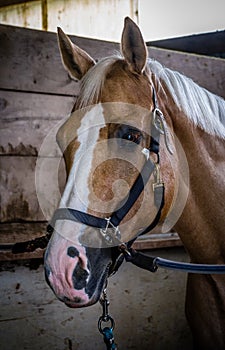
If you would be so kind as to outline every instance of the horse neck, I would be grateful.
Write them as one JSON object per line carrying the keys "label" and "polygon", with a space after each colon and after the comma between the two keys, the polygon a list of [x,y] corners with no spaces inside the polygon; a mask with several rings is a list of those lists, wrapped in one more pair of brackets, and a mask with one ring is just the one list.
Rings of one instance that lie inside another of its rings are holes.
{"label": "horse neck", "polygon": [[[224,154],[225,150],[225,141],[219,138],[208,134],[196,127],[190,127],[184,119],[182,125],[177,125],[176,133],[183,146],[189,164],[190,180],[190,188],[187,203],[182,215],[175,226],[176,231],[178,232],[193,262],[209,264],[225,264],[225,219],[224,214],[225,180],[224,178],[225,168]],[[225,306],[224,298],[225,282],[225,275],[203,275],[189,274],[187,283],[186,302],[186,313],[192,333],[196,348],[215,349],[224,349],[225,339],[225,326],[224,322]]]}
{"label": "horse neck", "polygon": [[175,226],[175,228],[180,236],[193,261],[209,263],[225,263],[225,222],[224,209],[225,187],[225,180],[224,176],[225,170],[224,154],[225,150],[225,140],[209,134],[192,124],[185,115],[174,106],[172,109],[165,111],[165,115],[173,115],[172,123],[175,134],[181,143],[187,158],[189,169],[189,176],[190,182],[187,202],[181,216]]}

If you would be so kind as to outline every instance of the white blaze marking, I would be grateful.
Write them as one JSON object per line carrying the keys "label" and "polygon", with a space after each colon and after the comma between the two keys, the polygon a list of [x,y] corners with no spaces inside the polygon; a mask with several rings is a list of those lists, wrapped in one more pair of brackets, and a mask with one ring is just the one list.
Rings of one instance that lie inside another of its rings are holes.
{"label": "white blaze marking", "polygon": [[[59,205],[60,208],[72,208],[86,213],[88,208],[89,186],[88,181],[90,176],[94,152],[99,136],[100,129],[105,126],[105,122],[102,105],[98,104],[85,114],[77,131],[77,140],[79,143],[79,147],[74,156],[74,160],[66,186]],[[63,232],[67,226],[68,229],[69,222],[61,221],[56,222],[57,230],[60,234],[69,238],[70,236],[69,232]],[[58,231],[57,223],[62,224],[64,223]],[[75,223],[69,223],[74,226]]]}

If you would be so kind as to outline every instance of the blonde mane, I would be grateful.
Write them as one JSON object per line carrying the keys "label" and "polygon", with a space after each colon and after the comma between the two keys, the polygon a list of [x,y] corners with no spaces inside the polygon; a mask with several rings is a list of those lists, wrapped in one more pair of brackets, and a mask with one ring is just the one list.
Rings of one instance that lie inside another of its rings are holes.
{"label": "blonde mane", "polygon": [[80,83],[80,94],[77,99],[76,106],[77,108],[81,108],[85,107],[89,105],[98,103],[104,84],[107,74],[114,62],[121,58],[118,56],[107,57],[102,59],[88,71],[82,79]]}
{"label": "blonde mane", "polygon": [[[220,97],[199,86],[193,81],[187,77],[177,72],[164,67],[157,61],[149,59],[148,62],[148,68],[155,76],[161,86],[160,82],[163,82],[171,95],[178,108],[184,112],[188,119],[196,125],[210,134],[225,138],[225,101]],[[101,96],[101,94],[107,74],[110,70],[111,66],[118,60],[123,60],[120,55],[108,57],[101,60],[94,66],[90,69],[81,81],[80,86],[80,94],[77,100],[76,107],[78,108],[82,108],[88,105],[98,103]]]}
{"label": "blonde mane", "polygon": [[148,65],[151,71],[157,78],[159,82],[162,80],[172,96],[173,99],[177,106],[184,112],[188,119],[205,131],[210,134],[225,138],[225,101],[220,97],[199,86],[191,79],[177,72],[164,67],[158,62],[153,60],[149,60]]}

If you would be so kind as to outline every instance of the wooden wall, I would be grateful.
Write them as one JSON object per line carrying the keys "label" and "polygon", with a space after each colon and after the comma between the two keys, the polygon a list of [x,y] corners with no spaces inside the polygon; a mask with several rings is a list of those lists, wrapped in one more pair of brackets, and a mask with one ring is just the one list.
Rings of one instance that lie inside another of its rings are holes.
{"label": "wooden wall", "polygon": [[[57,44],[56,34],[1,25],[0,26],[0,123],[1,127],[0,138],[0,165],[1,173],[0,184],[1,188],[0,239],[0,244],[25,240],[45,234],[46,221],[38,202],[35,187],[35,169],[37,157],[41,144],[50,129],[66,116],[71,110],[78,92],[78,83],[71,80],[62,66]],[[215,93],[225,98],[225,61],[221,59],[175,52],[161,49],[151,48],[149,52],[150,56],[158,60],[165,65],[179,71],[192,78],[198,83]],[[119,44],[75,37],[71,37],[74,42],[88,52],[97,60],[119,50]],[[12,254],[0,251],[0,259],[13,259]]]}

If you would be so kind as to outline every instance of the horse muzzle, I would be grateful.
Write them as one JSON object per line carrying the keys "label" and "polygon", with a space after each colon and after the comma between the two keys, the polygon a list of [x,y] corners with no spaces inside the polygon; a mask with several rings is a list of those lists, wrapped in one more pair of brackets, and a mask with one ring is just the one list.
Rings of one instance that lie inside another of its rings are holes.
{"label": "horse muzzle", "polygon": [[86,248],[80,245],[76,245],[55,233],[58,237],[54,237],[50,242],[45,254],[45,262],[44,262],[46,281],[58,299],[70,307],[77,308],[91,305],[97,302],[99,299],[109,273],[109,268],[111,264],[111,258],[110,249],[106,249]]}

